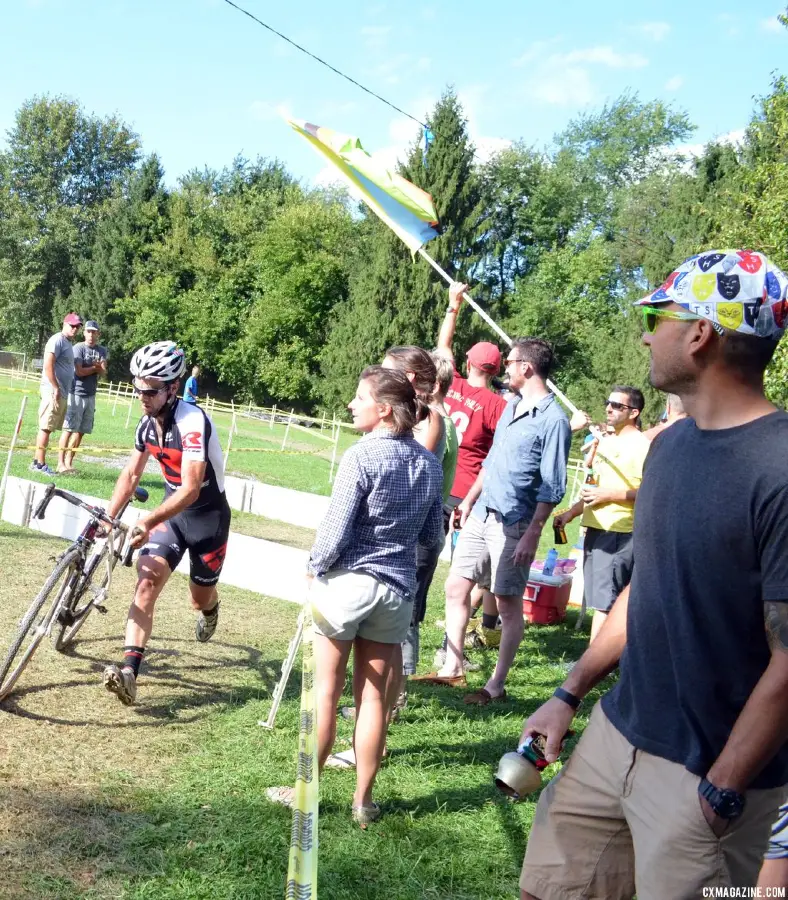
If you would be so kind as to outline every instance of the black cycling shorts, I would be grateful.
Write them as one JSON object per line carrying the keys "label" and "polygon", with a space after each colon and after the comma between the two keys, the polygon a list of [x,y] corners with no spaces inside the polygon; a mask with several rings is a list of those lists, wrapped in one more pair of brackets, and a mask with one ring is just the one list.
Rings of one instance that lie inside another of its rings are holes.
{"label": "black cycling shorts", "polygon": [[206,509],[186,510],[152,529],[148,541],[140,551],[140,556],[149,555],[163,558],[173,572],[188,549],[190,560],[190,579],[198,585],[211,586],[218,582],[225,557],[230,526],[231,514],[229,505],[223,496],[223,504],[212,506]]}

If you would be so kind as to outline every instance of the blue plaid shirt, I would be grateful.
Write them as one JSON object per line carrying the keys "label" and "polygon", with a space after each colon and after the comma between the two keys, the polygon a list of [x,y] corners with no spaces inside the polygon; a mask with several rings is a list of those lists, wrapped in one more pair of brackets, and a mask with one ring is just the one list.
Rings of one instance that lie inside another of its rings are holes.
{"label": "blue plaid shirt", "polygon": [[416,586],[416,543],[431,547],[443,540],[442,504],[442,468],[435,455],[423,448],[410,434],[397,436],[386,431],[378,430],[366,435],[345,453],[338,470],[328,511],[318,530],[308,565],[308,573],[320,577],[334,569],[360,570],[379,580],[405,599],[412,600]]}

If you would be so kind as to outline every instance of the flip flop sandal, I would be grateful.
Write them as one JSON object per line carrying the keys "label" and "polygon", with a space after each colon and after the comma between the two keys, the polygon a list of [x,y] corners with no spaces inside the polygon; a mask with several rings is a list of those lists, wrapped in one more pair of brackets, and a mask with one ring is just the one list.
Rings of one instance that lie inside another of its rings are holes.
{"label": "flip flop sandal", "polygon": [[370,806],[352,806],[352,818],[362,829],[366,829],[368,825],[378,820],[382,816],[382,811],[379,805],[373,802]]}
{"label": "flip flop sandal", "polygon": [[295,789],[292,787],[271,787],[266,790],[266,796],[271,802],[291,808],[295,798]]}
{"label": "flip flop sandal", "polygon": [[330,768],[339,769],[356,769],[355,753],[352,749],[332,754],[326,759],[325,766]]}
{"label": "flip flop sandal", "polygon": [[467,687],[466,675],[452,676],[441,676],[436,672],[432,672],[424,675],[410,676],[409,681],[453,687]]}
{"label": "flip flop sandal", "polygon": [[464,704],[469,705],[485,706],[493,703],[504,702],[508,699],[505,689],[500,696],[494,697],[484,688],[479,691],[469,694],[464,697]]}

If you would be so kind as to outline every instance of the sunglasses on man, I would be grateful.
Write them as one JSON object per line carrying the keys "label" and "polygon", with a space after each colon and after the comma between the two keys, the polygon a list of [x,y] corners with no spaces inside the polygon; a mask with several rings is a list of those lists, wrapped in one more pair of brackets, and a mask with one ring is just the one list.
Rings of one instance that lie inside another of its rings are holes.
{"label": "sunglasses on man", "polygon": [[608,406],[616,411],[620,411],[625,409],[632,410],[637,408],[614,400],[608,399],[606,402],[606,407]]}
{"label": "sunglasses on man", "polygon": [[660,319],[669,319],[681,321],[696,321],[701,319],[702,317],[690,313],[650,306],[641,307],[643,316],[644,326],[647,333],[652,334],[655,332]]}
{"label": "sunglasses on man", "polygon": [[135,394],[139,397],[143,397],[151,399],[160,393],[167,390],[167,386],[156,389],[139,389],[135,385],[133,389]]}

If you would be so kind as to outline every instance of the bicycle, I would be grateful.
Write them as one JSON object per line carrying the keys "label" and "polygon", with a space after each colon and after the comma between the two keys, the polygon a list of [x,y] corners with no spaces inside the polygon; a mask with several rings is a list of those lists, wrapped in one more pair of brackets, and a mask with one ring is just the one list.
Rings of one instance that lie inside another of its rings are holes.
{"label": "bicycle", "polygon": [[[120,521],[128,502],[116,518],[110,517],[103,508],[89,505],[76,496],[60,489],[53,483],[48,486],[34,513],[34,518],[43,519],[50,502],[56,496],[88,512],[91,518],[78,538],[58,556],[53,570],[18,625],[17,633],[0,667],[0,701],[8,696],[44,637],[51,634],[54,649],[62,653],[71,645],[93,609],[103,614],[107,612],[104,603],[110,590],[113,570],[121,558],[123,565],[131,566],[133,548],[127,543],[130,527]],[[134,494],[136,501],[146,502],[149,494],[144,488],[137,487]],[[91,583],[102,565],[106,569],[98,586]],[[94,551],[97,541],[104,537],[101,533],[103,524],[110,527],[102,544]],[[116,544],[118,532],[121,541]]]}

